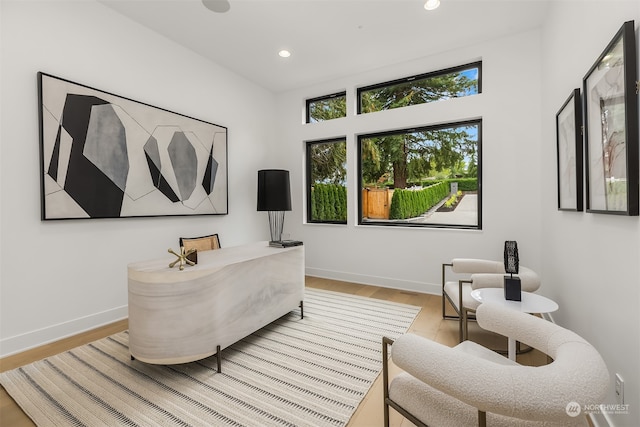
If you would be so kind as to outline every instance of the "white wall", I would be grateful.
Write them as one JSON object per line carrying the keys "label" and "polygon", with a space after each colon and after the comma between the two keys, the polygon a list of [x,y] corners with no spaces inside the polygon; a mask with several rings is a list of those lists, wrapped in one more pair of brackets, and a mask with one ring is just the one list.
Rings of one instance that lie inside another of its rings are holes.
{"label": "white wall", "polygon": [[[308,274],[357,282],[436,293],[440,290],[441,264],[455,257],[480,257],[501,260],[505,240],[518,240],[522,264],[538,269],[540,265],[539,177],[540,105],[540,35],[538,30],[507,38],[385,68],[316,86],[281,94],[278,98],[280,123],[278,134],[286,148],[281,154],[292,167],[292,195],[296,208],[286,221],[285,232],[305,242]],[[357,199],[356,134],[468,119],[483,118],[482,152],[483,158],[483,230],[451,230],[357,225]],[[445,101],[359,116],[354,115],[356,87],[472,62],[479,59],[483,61],[483,93],[476,96]],[[348,148],[348,225],[304,224],[304,141],[314,140],[346,135]],[[349,112],[346,118],[311,124],[303,124],[304,99],[333,93],[346,89]]]}
{"label": "white wall", "polygon": [[[127,316],[127,266],[129,262],[166,256],[168,247],[177,249],[178,237],[218,232],[224,247],[268,238],[267,217],[255,209],[256,170],[270,166],[271,152],[268,148],[273,143],[274,99],[271,93],[157,35],[94,1],[4,1],[0,2],[2,71],[1,80],[1,210],[0,357]],[[40,221],[40,173],[36,74],[38,70],[186,115],[228,127],[229,216],[172,217],[101,220]]]}
{"label": "white wall", "polygon": [[625,21],[635,20],[637,37],[640,20],[640,2],[633,1],[582,2],[558,1],[553,3],[543,33],[543,84],[541,164],[542,186],[542,261],[547,293],[559,302],[561,308],[554,316],[557,322],[576,331],[597,347],[605,359],[612,377],[609,403],[614,403],[613,376],[618,371],[625,380],[625,403],[630,404],[630,415],[611,415],[607,417],[617,426],[639,426],[640,420],[640,218],[634,217],[556,211],[556,170],[544,165],[555,165],[555,115],[573,88],[582,88],[583,77]]}

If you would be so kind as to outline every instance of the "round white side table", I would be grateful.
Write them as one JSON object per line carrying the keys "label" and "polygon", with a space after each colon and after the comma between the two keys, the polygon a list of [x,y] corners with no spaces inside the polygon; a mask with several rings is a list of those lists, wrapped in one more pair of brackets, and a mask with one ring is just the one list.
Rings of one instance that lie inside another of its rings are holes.
{"label": "round white side table", "polygon": [[[504,296],[504,288],[482,288],[471,291],[472,298],[481,303],[486,302],[496,303],[506,307],[526,313],[550,313],[558,310],[559,306],[555,301],[538,294],[523,291],[521,294],[521,301],[516,301],[506,300]],[[512,337],[508,337],[508,357],[512,360],[516,361],[516,342]]]}

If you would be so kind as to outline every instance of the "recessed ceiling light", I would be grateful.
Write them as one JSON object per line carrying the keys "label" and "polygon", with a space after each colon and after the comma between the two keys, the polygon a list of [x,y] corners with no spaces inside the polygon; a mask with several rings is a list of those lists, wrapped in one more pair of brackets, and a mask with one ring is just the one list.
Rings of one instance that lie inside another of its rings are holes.
{"label": "recessed ceiling light", "polygon": [[203,5],[210,10],[217,13],[224,13],[230,10],[230,4],[228,0],[202,0]]}
{"label": "recessed ceiling light", "polygon": [[427,10],[433,10],[439,7],[440,3],[440,0],[427,0],[425,4],[424,3],[424,8]]}
{"label": "recessed ceiling light", "polygon": [[291,55],[290,51],[286,50],[282,49],[284,50],[279,51],[278,54],[280,57],[287,58],[291,56]]}

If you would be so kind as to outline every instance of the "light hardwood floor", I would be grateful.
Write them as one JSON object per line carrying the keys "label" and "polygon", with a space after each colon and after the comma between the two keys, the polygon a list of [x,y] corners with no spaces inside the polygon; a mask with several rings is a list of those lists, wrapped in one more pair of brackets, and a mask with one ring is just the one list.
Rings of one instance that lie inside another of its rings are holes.
{"label": "light hardwood floor", "polygon": [[[441,319],[441,296],[410,292],[312,277],[306,277],[306,287],[318,288],[419,306],[423,308],[410,328],[411,332],[450,346],[457,344],[458,336],[458,321]],[[0,372],[16,368],[102,338],[127,329],[127,321],[123,320],[91,331],[0,360]],[[375,382],[347,426],[349,427],[377,427],[383,425],[382,383],[380,376]],[[0,426],[25,427],[34,425],[22,411],[4,389],[0,387]],[[492,348],[506,348],[506,339],[489,334],[481,330],[472,321],[469,334],[474,340]],[[535,350],[518,356],[518,363],[536,366],[544,364],[547,360],[545,355]],[[390,427],[409,427],[414,425],[391,409]],[[391,374],[397,373],[398,369],[391,363]]]}

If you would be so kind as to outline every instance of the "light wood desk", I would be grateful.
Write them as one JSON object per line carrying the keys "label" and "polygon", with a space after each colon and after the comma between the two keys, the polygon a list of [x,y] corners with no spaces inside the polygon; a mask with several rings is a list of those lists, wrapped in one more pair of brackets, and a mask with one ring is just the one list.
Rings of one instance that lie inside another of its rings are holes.
{"label": "light wood desk", "polygon": [[129,347],[132,358],[151,364],[173,364],[190,362],[217,354],[220,370],[220,351],[302,305],[304,294],[304,247],[278,248],[269,247],[267,241],[247,245],[202,252],[198,252],[198,265],[186,266],[184,270],[167,267],[174,260],[170,256],[166,258],[128,264]]}

